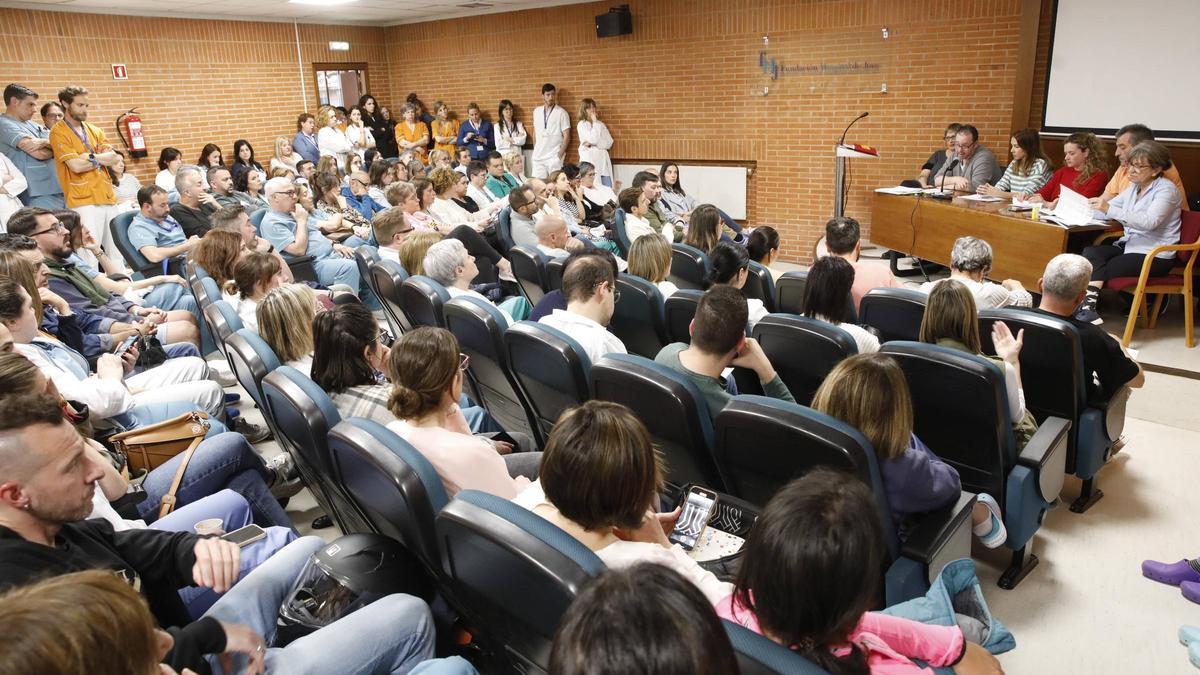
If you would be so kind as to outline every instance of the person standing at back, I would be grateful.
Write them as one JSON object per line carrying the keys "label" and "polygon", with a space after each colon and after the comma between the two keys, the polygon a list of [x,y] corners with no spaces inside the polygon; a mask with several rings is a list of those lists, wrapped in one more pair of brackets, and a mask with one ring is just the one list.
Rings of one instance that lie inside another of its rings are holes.
{"label": "person standing at back", "polygon": [[38,94],[24,85],[10,84],[3,91],[5,111],[0,117],[0,150],[16,167],[27,180],[28,188],[17,195],[25,206],[37,206],[50,209],[65,208],[63,193],[55,169],[54,154],[50,144],[48,131],[32,119],[37,106]]}
{"label": "person standing at back", "polygon": [[533,163],[531,177],[546,179],[550,172],[562,168],[571,133],[570,115],[556,103],[557,88],[549,82],[542,86],[542,96],[544,104],[533,111],[535,140],[532,159]]}
{"label": "person standing at back", "polygon": [[87,122],[89,102],[87,89],[79,86],[67,86],[59,92],[59,99],[64,109],[65,117],[50,131],[50,145],[54,152],[59,184],[63,186],[66,206],[78,212],[83,223],[92,233],[95,240],[100,242],[111,260],[123,265],[124,260],[114,242],[108,224],[118,213],[114,188],[105,167],[115,165],[121,158],[107,141],[105,134],[100,128]]}

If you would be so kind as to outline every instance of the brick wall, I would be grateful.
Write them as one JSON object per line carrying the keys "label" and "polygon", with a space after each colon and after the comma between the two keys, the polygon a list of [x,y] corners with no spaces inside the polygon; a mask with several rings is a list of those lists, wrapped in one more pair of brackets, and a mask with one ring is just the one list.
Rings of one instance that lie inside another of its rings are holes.
{"label": "brick wall", "polygon": [[[561,102],[573,115],[580,97],[595,97],[615,139],[613,159],[672,158],[680,162],[718,160],[745,162],[755,167],[748,202],[750,223],[774,225],[783,233],[785,259],[806,260],[833,209],[833,147],[846,123],[864,109],[872,112],[847,138],[880,147],[884,159],[855,162],[847,212],[869,222],[870,189],[911,177],[940,140],[942,127],[950,119],[975,123],[981,130],[983,143],[1005,157],[1012,106],[1020,12],[1020,0],[791,0],[634,0],[632,36],[596,39],[592,19],[612,3],[593,3],[385,28],[388,44],[402,44],[407,53],[439,56],[393,64],[391,87],[398,97],[415,90],[426,103],[440,97],[461,113],[471,99],[492,111],[499,98],[512,98],[528,127],[543,81],[557,84]],[[771,37],[766,54],[790,66],[871,62],[881,66],[878,72],[844,75],[784,73],[774,82],[758,68],[763,35]],[[885,42],[880,32],[886,25],[891,37]],[[888,94],[877,93],[886,81]]]}
{"label": "brick wall", "polygon": [[[257,159],[265,166],[273,152],[274,137],[295,134],[295,116],[303,111],[305,99],[313,113],[318,99],[311,64],[315,62],[367,62],[369,84],[381,102],[389,101],[387,54],[381,28],[299,24],[304,83],[301,89],[294,25],[286,23],[193,20],[0,9],[0,69],[5,79],[27,85],[40,93],[39,104],[54,99],[59,88],[72,83],[89,88],[90,121],[100,126],[118,148],[123,148],[114,128],[116,117],[128,108],[139,107],[151,156],[129,164],[142,183],[154,180],[158,152],[167,145],[181,149],[187,162],[195,162],[204,143],[215,142],[222,148],[226,162],[231,162],[233,141],[244,137],[254,145]],[[128,66],[129,80],[114,81],[109,65],[122,62]],[[328,52],[329,40],[349,40],[351,51]]]}

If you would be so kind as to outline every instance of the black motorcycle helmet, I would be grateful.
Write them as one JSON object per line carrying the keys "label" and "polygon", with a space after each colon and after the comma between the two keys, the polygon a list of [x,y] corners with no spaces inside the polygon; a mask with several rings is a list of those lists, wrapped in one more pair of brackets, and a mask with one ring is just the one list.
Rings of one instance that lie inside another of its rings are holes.
{"label": "black motorcycle helmet", "polygon": [[328,625],[386,595],[408,591],[411,586],[411,555],[396,540],[374,533],[357,533],[343,536],[319,550],[306,563],[280,608],[277,623],[278,628],[275,646],[282,646],[295,639]]}

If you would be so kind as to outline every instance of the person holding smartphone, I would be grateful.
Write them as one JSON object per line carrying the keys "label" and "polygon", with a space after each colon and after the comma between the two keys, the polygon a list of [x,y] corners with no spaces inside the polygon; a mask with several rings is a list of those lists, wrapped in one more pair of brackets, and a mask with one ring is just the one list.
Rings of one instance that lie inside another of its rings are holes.
{"label": "person holding smartphone", "polygon": [[659,514],[655,506],[663,489],[662,462],[643,423],[628,408],[616,403],[593,400],[565,412],[554,426],[543,452],[539,480],[519,494],[513,501],[543,517],[587,546],[610,568],[625,568],[645,561],[672,568],[696,585],[713,604],[732,593],[732,586],[701,567],[683,548],[667,539],[681,515],[681,509]]}

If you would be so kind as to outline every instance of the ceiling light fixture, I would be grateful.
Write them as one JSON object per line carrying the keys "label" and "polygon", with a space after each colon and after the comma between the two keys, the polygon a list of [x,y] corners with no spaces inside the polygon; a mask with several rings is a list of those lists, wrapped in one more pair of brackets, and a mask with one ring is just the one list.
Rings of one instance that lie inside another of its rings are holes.
{"label": "ceiling light fixture", "polygon": [[329,41],[329,51],[349,51],[349,43],[344,41]]}

